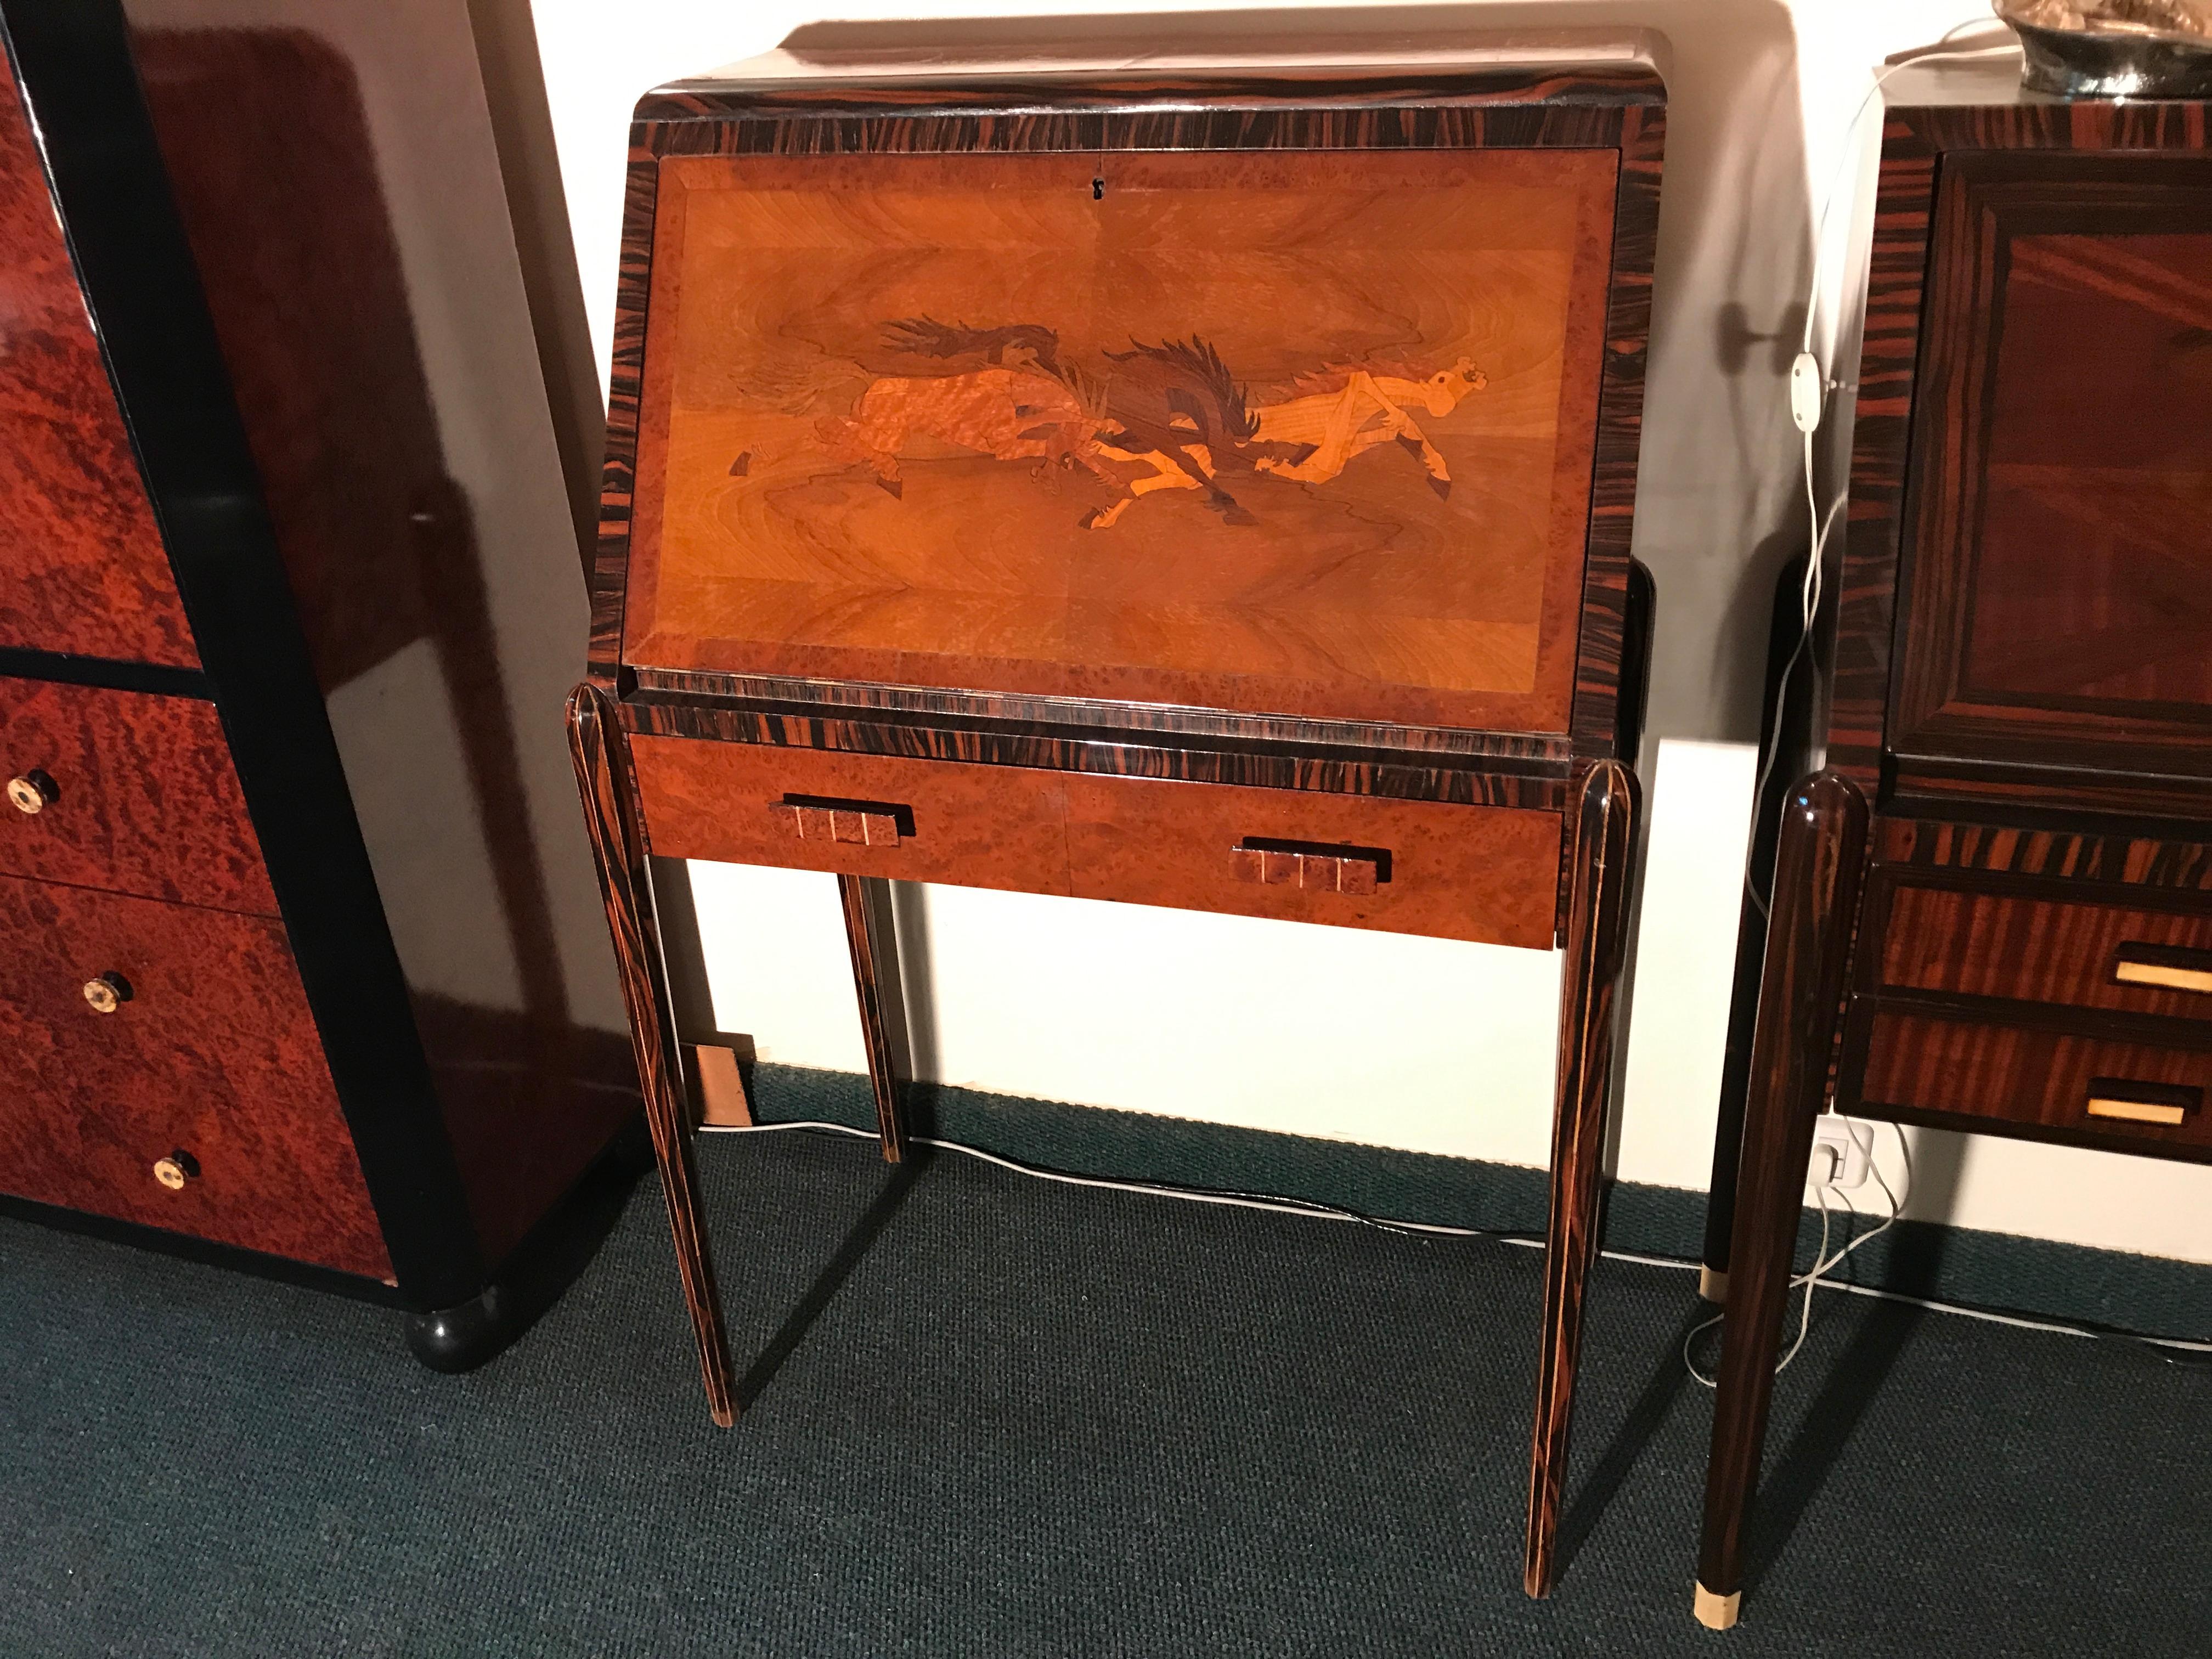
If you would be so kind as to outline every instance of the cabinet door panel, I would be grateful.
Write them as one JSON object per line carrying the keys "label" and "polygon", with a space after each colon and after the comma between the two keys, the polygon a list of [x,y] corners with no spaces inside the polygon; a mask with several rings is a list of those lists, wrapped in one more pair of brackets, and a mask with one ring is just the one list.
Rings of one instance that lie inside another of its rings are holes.
{"label": "cabinet door panel", "polygon": [[1937,198],[1923,395],[1916,410],[1914,499],[1908,504],[1901,662],[1890,738],[1905,775],[1915,759],[2106,770],[2212,780],[2212,160],[1968,153],[1947,158]]}

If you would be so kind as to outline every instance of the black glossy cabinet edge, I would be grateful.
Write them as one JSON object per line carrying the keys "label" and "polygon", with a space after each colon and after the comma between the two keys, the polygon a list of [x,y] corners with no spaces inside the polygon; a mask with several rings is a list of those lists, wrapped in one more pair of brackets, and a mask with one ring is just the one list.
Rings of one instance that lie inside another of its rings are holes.
{"label": "black glossy cabinet edge", "polygon": [[[197,696],[212,690],[404,1305],[424,1310],[455,1307],[487,1290],[484,1261],[344,775],[284,574],[234,393],[143,99],[123,14],[113,0],[0,0],[0,27],[34,121],[70,248],[204,667]],[[92,682],[150,690],[161,670],[118,664]],[[65,668],[52,678],[92,678],[84,659],[17,653]]]}

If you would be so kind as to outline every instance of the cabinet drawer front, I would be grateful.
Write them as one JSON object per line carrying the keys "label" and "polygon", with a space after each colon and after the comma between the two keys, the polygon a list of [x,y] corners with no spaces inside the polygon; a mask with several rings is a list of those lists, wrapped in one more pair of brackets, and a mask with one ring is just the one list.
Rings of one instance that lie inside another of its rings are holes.
{"label": "cabinet drawer front", "polygon": [[1049,771],[639,735],[630,740],[651,848],[658,854],[1063,895],[1069,891],[1064,805],[1065,775]]}
{"label": "cabinet drawer front", "polygon": [[[272,921],[0,878],[0,1028],[11,1075],[0,1097],[0,1189],[39,1200],[383,1279],[390,1264],[283,928]],[[186,1176],[173,1188],[155,1166],[179,1153]]]}
{"label": "cabinet drawer front", "polygon": [[1113,776],[1080,775],[1066,781],[1072,888],[1075,895],[1546,949],[1553,945],[1561,818],[1541,811]]}
{"label": "cabinet drawer front", "polygon": [[1250,915],[1547,949],[1553,946],[1561,819],[1554,813],[1355,796],[641,736],[630,739],[652,849],[657,854]]}
{"label": "cabinet drawer front", "polygon": [[0,766],[10,798],[0,814],[0,872],[160,899],[272,915],[277,910],[219,718],[212,705],[200,701],[67,684],[0,679]]}
{"label": "cabinet drawer front", "polygon": [[1901,884],[1891,894],[1880,963],[1881,988],[2212,1020],[2212,912],[2143,908]]}
{"label": "cabinet drawer front", "polygon": [[2212,1052],[2096,1039],[2063,1032],[1881,1011],[1873,1018],[1859,1098],[1867,1107],[1960,1115],[2061,1133],[2069,1139],[2092,1139],[2137,1152],[2168,1146],[2188,1154],[2212,1150],[2212,1116],[2208,1116],[2208,1092],[2212,1092]]}

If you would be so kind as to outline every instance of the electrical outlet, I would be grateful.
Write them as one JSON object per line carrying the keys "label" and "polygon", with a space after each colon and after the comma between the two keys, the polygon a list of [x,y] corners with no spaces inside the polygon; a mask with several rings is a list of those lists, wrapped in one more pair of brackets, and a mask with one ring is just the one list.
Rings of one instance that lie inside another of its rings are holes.
{"label": "electrical outlet", "polygon": [[1867,1180],[1875,1135],[1874,1124],[1828,1112],[1817,1119],[1808,1184],[1847,1190],[1863,1186]]}

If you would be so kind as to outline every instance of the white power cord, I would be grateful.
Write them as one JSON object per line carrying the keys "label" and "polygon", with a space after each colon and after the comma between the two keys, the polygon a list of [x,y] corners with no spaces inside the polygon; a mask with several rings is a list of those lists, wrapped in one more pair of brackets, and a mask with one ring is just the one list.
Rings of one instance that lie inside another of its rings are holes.
{"label": "white power cord", "polygon": [[[1754,809],[1763,796],[1778,758],[1782,738],[1782,718],[1793,675],[1809,643],[1822,594],[1825,548],[1849,491],[1839,488],[1824,513],[1820,502],[1814,440],[1824,420],[1826,396],[1843,384],[1832,378],[1814,351],[1831,213],[1843,191],[1845,172],[1859,161],[1856,147],[1860,125],[1887,80],[1905,68],[1932,59],[1977,57],[2017,50],[2017,40],[2008,28],[2002,38],[1980,44],[1949,44],[1964,30],[1990,28],[1992,20],[1977,18],[1954,27],[1931,46],[1894,55],[1875,76],[1844,130],[1839,156],[1815,223],[1814,247],[1800,351],[1788,375],[1791,416],[1802,440],[1802,467],[1810,540],[1807,569],[1801,586],[1801,632],[1778,681],[1770,734],[1754,786]],[[1769,915],[1769,901],[1761,896],[1748,865],[1745,875],[1746,894],[1764,919]]]}
{"label": "white power cord", "polygon": [[[1911,1148],[1901,1127],[1893,1123],[1904,1166],[1904,1194],[1892,1190],[1872,1156],[1872,1127],[1850,1123],[1847,1129],[1856,1142],[1863,1127],[1867,1135],[1860,1148],[1868,1154],[1867,1171],[1881,1188],[1887,1205],[1887,1212],[1873,1230],[1846,1243],[1832,1257],[1828,1255],[1831,1217],[1827,1196],[1835,1192],[1855,1215],[1856,1206],[1832,1182],[1811,1182],[1821,1218],[1821,1238],[1812,1269],[1790,1281],[1790,1289],[1804,1289],[1799,1331],[1790,1347],[1774,1367],[1778,1376],[1798,1355],[1808,1335],[1814,1292],[1850,1253],[1891,1229],[1900,1217],[1905,1196],[1911,1191]],[[1700,1371],[1690,1351],[1698,1335],[1722,1322],[1725,1314],[1717,1314],[1686,1332],[1683,1345],[1684,1364],[1692,1377],[1708,1389],[1717,1387],[1717,1380]],[[1831,1288],[1850,1289],[1857,1287],[1838,1285]]]}
{"label": "white power cord", "polygon": [[[913,1136],[908,1143],[959,1153],[1025,1176],[1069,1185],[1288,1214],[1310,1219],[1351,1222],[1405,1235],[1484,1239],[1515,1247],[1542,1249],[1544,1238],[1522,1233],[1376,1218],[1342,1206],[1285,1197],[1085,1176],[1032,1165],[957,1141]],[[1957,1305],[1824,1279],[1844,1257],[1894,1223],[1902,1203],[1870,1164],[1869,1170],[1889,1199],[1891,1212],[1878,1228],[1850,1243],[1812,1273],[1792,1281],[2016,1328],[2083,1338],[2120,1337],[2158,1349],[2212,1355],[2212,1343],[2094,1329]],[[873,1142],[878,1132],[824,1121],[793,1121],[743,1126],[705,1125],[707,1133],[747,1135],[803,1131],[824,1132]],[[1698,1271],[1697,1261],[1606,1249],[1598,1253],[1606,1259],[1686,1272]],[[1808,1321],[1812,1291],[1808,1288]]]}

